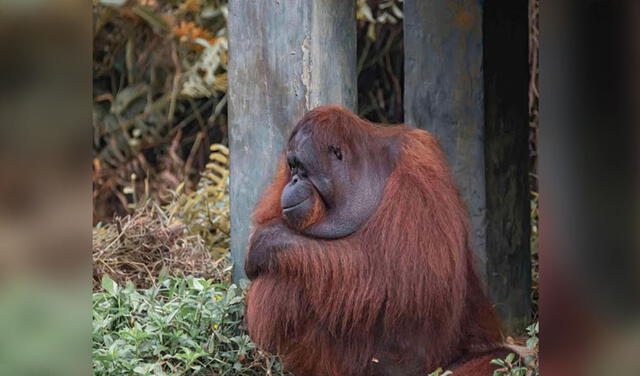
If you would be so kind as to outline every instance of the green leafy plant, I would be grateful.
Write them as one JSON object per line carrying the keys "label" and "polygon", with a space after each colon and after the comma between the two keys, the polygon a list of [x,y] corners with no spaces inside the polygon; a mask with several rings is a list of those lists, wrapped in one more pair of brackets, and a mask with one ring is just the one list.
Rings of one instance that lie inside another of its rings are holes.
{"label": "green leafy plant", "polygon": [[511,352],[505,359],[493,359],[490,363],[499,366],[499,368],[494,371],[494,376],[539,376],[537,353],[538,355],[538,346],[539,340],[538,336],[539,332],[539,322],[537,322],[527,327],[527,333],[529,337],[526,343],[527,348],[531,353],[523,357]]}
{"label": "green leafy plant", "polygon": [[494,371],[494,376],[527,376],[532,375],[531,371],[527,367],[522,364],[522,360],[521,356],[516,358],[516,353],[511,353],[504,359],[493,359],[490,363],[501,367]]}
{"label": "green leafy plant", "polygon": [[539,336],[539,322],[536,322],[528,327],[527,328],[527,333],[529,337],[526,343],[528,349],[535,351],[537,353],[538,349],[539,339],[538,334]]}
{"label": "green leafy plant", "polygon": [[256,349],[243,327],[244,298],[242,289],[234,285],[215,283],[210,280],[192,277],[182,278],[160,277],[154,287],[139,291],[130,283],[125,286],[119,285],[105,274],[102,279],[103,292],[93,293],[93,323],[92,346],[94,375],[185,375],[208,374],[223,375],[282,375],[283,371],[277,358]]}

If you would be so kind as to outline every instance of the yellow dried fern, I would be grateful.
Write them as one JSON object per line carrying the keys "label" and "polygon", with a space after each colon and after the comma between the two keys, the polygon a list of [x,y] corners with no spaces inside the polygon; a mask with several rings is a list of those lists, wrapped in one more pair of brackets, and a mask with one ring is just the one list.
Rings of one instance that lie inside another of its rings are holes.
{"label": "yellow dried fern", "polygon": [[176,199],[171,205],[171,212],[176,214],[184,223],[190,233],[198,234],[204,239],[214,258],[224,257],[228,254],[230,229],[229,212],[229,192],[228,188],[229,174],[229,152],[226,146],[219,144],[215,144],[210,147],[209,161],[195,191],[178,195]]}

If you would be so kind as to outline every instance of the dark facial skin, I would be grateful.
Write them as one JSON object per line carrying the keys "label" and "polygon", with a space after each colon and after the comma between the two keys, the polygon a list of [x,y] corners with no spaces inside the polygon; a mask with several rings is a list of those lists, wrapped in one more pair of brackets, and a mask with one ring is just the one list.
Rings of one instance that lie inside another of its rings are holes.
{"label": "dark facial skin", "polygon": [[350,235],[363,226],[376,210],[381,200],[386,180],[393,169],[398,152],[399,141],[397,137],[381,138],[369,137],[351,145],[318,145],[313,139],[310,129],[303,127],[290,139],[286,155],[291,175],[291,179],[283,191],[281,198],[283,213],[289,224],[295,228],[306,219],[319,199],[324,211],[324,216],[318,223],[314,223],[304,228],[297,228],[301,234],[318,238],[335,239]]}
{"label": "dark facial skin", "polygon": [[[400,153],[403,129],[397,128],[398,132],[391,132],[386,136],[375,136],[372,131],[362,135],[352,133],[350,139],[340,143],[323,144],[313,138],[313,125],[306,126],[302,123],[291,136],[286,152],[290,178],[281,195],[281,203],[283,219],[255,228],[250,242],[248,256],[245,263],[245,270],[249,278],[253,280],[267,270],[273,268],[272,261],[278,252],[314,239],[336,239],[348,236],[359,230],[372,217],[381,201],[386,181],[393,170]],[[319,218],[310,222],[306,221],[319,206],[321,212]]]}

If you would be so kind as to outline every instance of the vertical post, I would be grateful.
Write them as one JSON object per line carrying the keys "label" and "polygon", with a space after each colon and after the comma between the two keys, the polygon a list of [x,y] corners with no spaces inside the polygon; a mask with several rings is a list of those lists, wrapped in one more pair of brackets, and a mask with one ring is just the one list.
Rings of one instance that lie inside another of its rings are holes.
{"label": "vertical post", "polygon": [[485,241],[486,218],[484,160],[484,114],[482,60],[482,9],[480,0],[406,0],[404,5],[405,75],[405,123],[427,130],[436,135],[447,157],[456,181],[471,216],[471,244],[477,256],[478,266],[482,278],[486,263]]}
{"label": "vertical post", "polygon": [[435,0],[429,1],[405,0],[405,121],[409,124],[428,130],[437,136],[447,156],[460,191],[471,216],[471,244],[477,256],[477,268],[486,283],[486,289],[509,332],[519,328],[530,318],[530,227],[528,175],[528,64],[527,57],[528,35],[527,0]]}
{"label": "vertical post", "polygon": [[231,167],[230,193],[233,271],[235,282],[245,277],[243,267],[246,246],[251,227],[250,216],[264,189],[268,185],[285,145],[286,138],[298,119],[307,111],[320,105],[332,103],[355,109],[357,96],[356,73],[356,23],[354,2],[339,0],[307,1],[303,0],[276,0],[254,1],[231,0],[229,4],[229,28],[230,50],[229,73],[229,116]]}
{"label": "vertical post", "polygon": [[489,293],[506,327],[512,330],[522,329],[531,319],[531,249],[530,238],[529,137],[528,93],[529,81],[528,43],[529,39],[528,14],[528,0],[484,0],[484,66],[485,88],[485,148],[487,224],[486,240]]}

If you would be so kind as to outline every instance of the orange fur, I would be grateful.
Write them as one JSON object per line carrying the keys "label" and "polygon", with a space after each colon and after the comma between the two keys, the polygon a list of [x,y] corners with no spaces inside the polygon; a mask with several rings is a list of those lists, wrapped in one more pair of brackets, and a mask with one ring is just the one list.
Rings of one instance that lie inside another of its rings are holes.
{"label": "orange fur", "polygon": [[[401,133],[403,142],[399,159],[385,186],[382,201],[373,217],[361,229],[347,237],[333,240],[305,238],[276,255],[277,270],[263,274],[253,281],[247,300],[247,320],[251,337],[261,346],[277,351],[283,356],[286,366],[300,376],[353,376],[397,374],[418,374],[451,364],[457,360],[499,348],[501,339],[495,314],[480,285],[472,266],[472,257],[468,244],[467,214],[436,140],[427,132],[402,126],[384,127],[373,125],[340,108],[326,107],[312,111],[315,121],[327,123],[317,142],[350,144],[367,138]],[[281,162],[273,182],[258,205],[253,217],[256,228],[281,221],[280,195],[289,178],[286,166]],[[480,375],[485,373],[462,373],[455,375]],[[321,218],[314,210],[314,222]]]}

